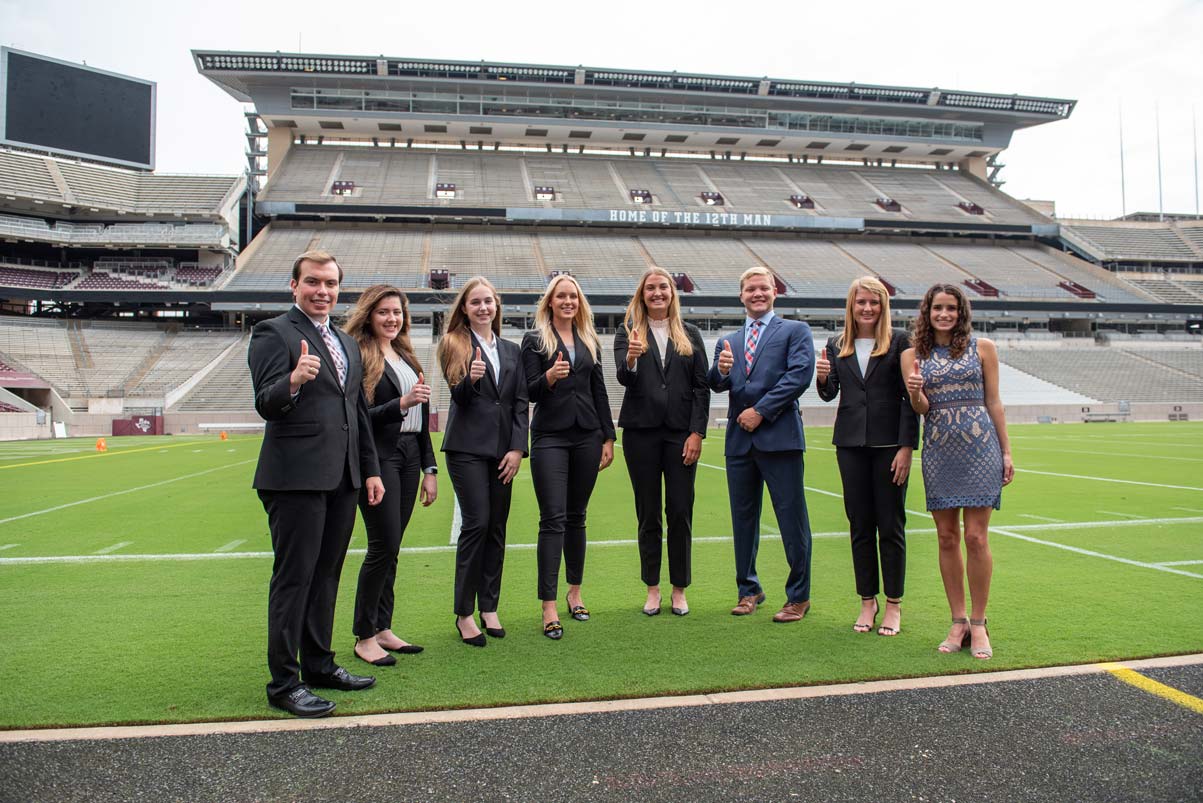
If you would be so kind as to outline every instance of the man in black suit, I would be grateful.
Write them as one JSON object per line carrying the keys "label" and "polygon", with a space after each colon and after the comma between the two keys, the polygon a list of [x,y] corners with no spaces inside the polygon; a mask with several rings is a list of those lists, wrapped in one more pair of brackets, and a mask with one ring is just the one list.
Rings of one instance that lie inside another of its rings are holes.
{"label": "man in black suit", "polygon": [[355,690],[370,687],[376,679],[356,676],[337,666],[330,646],[338,584],[354,521],[359,487],[364,484],[371,504],[379,504],[384,494],[362,386],[362,365],[357,343],[330,324],[343,274],[331,254],[311,250],[295,259],[290,285],[296,306],[279,316],[254,327],[248,353],[257,410],[267,423],[253,484],[267,513],[275,557],[268,601],[268,703],[303,718],[326,716],[336,705],[312,693],[309,687]]}

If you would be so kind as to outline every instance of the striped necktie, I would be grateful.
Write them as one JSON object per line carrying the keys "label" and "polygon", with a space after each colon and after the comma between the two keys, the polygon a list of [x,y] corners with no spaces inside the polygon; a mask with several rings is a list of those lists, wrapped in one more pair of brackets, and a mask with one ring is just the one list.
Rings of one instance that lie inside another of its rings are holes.
{"label": "striped necktie", "polygon": [[750,374],[754,362],[758,339],[761,321],[757,320],[753,320],[750,325],[746,341],[745,350],[745,361],[746,375]]}
{"label": "striped necktie", "polygon": [[337,372],[337,376],[340,388],[345,387],[346,376],[347,368],[345,358],[341,347],[327,323],[318,326],[319,331],[325,343]]}

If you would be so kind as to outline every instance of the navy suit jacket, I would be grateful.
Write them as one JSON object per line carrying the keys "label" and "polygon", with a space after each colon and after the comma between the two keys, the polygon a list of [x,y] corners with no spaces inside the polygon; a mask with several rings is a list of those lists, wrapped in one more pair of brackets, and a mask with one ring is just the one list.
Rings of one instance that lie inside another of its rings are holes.
{"label": "navy suit jacket", "polygon": [[[716,343],[714,359],[708,375],[710,386],[715,392],[730,391],[725,447],[726,456],[744,455],[754,447],[761,452],[806,450],[798,399],[811,383],[814,369],[813,339],[808,324],[775,315],[760,336],[751,372],[745,372],[745,328],[723,336]],[[737,422],[738,416],[751,406],[765,419],[751,434],[742,429]],[[734,356],[734,366],[725,378],[718,372],[717,361],[725,340],[729,342]]]}
{"label": "navy suit jacket", "polygon": [[[282,315],[258,323],[253,330],[248,352],[257,412],[267,423],[252,487],[272,491],[328,491],[339,487],[345,467],[349,471],[353,487],[360,487],[364,478],[380,475],[366,399],[362,387],[362,368],[359,346],[353,338],[331,326],[348,357],[345,387],[340,387],[332,359],[319,332],[305,314],[294,306]],[[309,353],[319,355],[322,364],[317,377],[301,386],[295,401],[290,392],[290,375],[299,360],[301,341],[308,341]]]}

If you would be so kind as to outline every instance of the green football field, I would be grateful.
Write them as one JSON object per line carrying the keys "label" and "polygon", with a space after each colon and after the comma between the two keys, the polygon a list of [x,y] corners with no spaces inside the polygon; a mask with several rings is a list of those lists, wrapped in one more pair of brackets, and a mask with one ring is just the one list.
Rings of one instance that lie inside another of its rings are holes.
{"label": "green football field", "polygon": [[[786,565],[767,501],[759,568],[769,601],[750,618],[728,615],[736,599],[721,433],[712,430],[698,472],[689,617],[644,617],[631,490],[619,449],[614,467],[602,473],[591,505],[584,599],[594,615],[589,623],[565,621],[566,635],[558,644],[543,637],[535,581],[537,509],[526,463],[516,481],[500,615],[510,635],[479,650],[460,644],[452,623],[452,495],[444,473],[436,505],[417,511],[405,536],[398,571],[396,633],[428,649],[376,671],[378,685],[362,693],[331,692],[339,715],[686,693],[988,671],[1203,651],[1203,425],[1192,423],[1012,426],[1017,477],[991,522],[995,572],[989,612],[995,658],[987,662],[934,650],[947,631],[948,613],[938,573],[934,531],[924,508],[918,461],[910,490],[908,575],[901,636],[888,638],[851,632],[858,606],[830,430],[809,428],[805,478],[814,540],[811,614],[799,625],[775,625],[769,619],[782,601]],[[108,453],[96,453],[93,439],[0,443],[0,728],[267,718],[280,715],[264,703],[266,599],[271,560],[266,517],[250,485],[259,444],[257,436],[108,438]],[[356,673],[372,669],[352,656],[351,611],[365,540],[358,524],[343,575],[333,643],[341,662]]]}

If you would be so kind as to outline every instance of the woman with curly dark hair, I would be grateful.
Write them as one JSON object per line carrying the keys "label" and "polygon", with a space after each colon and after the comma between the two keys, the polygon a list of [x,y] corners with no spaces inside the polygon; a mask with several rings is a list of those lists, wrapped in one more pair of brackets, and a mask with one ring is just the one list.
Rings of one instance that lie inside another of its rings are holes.
{"label": "woman with curly dark hair", "polygon": [[361,493],[360,506],[367,533],[368,549],[360,572],[354,613],[355,653],[361,660],[379,666],[392,666],[397,660],[388,652],[417,653],[423,649],[399,638],[391,631],[397,561],[402,536],[412,514],[417,495],[424,507],[433,503],[437,495],[436,461],[428,429],[430,391],[409,337],[410,321],[407,298],[398,288],[381,284],[367,288],[361,295],[344,328],[358,342],[362,356],[364,392],[368,402],[374,440],[385,488],[385,500],[373,507]]}
{"label": "woman with curly dark hair", "polygon": [[[1014,470],[998,386],[998,353],[992,340],[972,337],[970,304],[959,286],[937,283],[924,294],[912,337],[913,347],[902,353],[901,368],[913,410],[924,416],[922,465],[927,504],[937,528],[941,574],[953,621],[948,636],[936,649],[945,653],[958,652],[967,645],[973,658],[988,659],[993,655],[985,618],[993,565],[988,543],[988,526],[992,510],[1001,507],[1001,488],[1013,480]],[[967,580],[973,610],[966,616],[965,581]],[[961,518],[964,522],[965,559],[961,553]]]}

